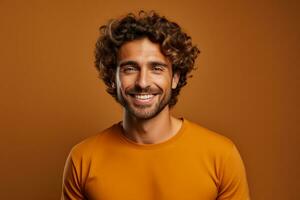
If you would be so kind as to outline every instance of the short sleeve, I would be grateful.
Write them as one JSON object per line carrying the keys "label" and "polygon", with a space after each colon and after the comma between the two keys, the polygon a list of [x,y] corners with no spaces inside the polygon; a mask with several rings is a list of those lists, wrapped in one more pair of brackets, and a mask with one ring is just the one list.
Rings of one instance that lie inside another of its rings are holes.
{"label": "short sleeve", "polygon": [[217,200],[250,200],[250,198],[247,180],[245,169],[243,162],[239,153],[236,147],[233,145],[227,156],[221,166],[219,191]]}
{"label": "short sleeve", "polygon": [[79,169],[77,168],[75,162],[74,164],[74,159],[71,151],[66,161],[66,162],[63,175],[63,182],[62,189],[61,200],[83,200],[85,199],[82,193],[82,192],[79,175],[78,173]]}

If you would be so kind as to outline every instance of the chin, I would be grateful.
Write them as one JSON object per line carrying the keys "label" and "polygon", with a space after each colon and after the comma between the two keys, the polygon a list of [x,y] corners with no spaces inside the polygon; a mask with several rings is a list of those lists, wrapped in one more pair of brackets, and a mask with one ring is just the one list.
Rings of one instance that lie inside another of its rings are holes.
{"label": "chin", "polygon": [[158,104],[159,105],[155,104],[157,105],[152,105],[155,107],[141,108],[135,108],[137,107],[130,105],[132,106],[126,106],[125,108],[129,114],[133,117],[137,119],[144,120],[148,120],[153,118],[160,114],[168,105],[169,104],[162,104],[164,105]]}
{"label": "chin", "polygon": [[128,108],[129,107],[125,108],[129,114],[133,117],[137,119],[146,120],[150,119],[154,117],[159,114],[159,111],[157,109],[153,108],[148,109],[146,108],[138,108],[132,107]]}

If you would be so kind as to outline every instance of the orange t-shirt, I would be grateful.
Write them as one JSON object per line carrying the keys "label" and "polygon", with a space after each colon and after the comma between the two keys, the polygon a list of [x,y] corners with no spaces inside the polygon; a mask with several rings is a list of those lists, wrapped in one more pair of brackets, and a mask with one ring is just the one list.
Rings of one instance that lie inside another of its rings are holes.
{"label": "orange t-shirt", "polygon": [[81,199],[96,200],[217,200],[249,200],[249,193],[244,166],[240,156],[234,144],[227,138],[197,125],[184,119],[181,129],[177,134],[167,141],[157,144],[151,144],[143,145],[132,142],[122,135],[122,125],[116,124],[97,135],[89,138],[76,145],[71,151],[67,160],[64,172],[62,199],[75,200]]}

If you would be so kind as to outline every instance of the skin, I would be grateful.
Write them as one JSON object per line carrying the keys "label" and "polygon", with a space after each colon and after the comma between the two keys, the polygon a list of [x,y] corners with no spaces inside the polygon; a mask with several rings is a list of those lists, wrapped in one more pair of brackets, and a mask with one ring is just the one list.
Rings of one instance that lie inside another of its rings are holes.
{"label": "skin", "polygon": [[160,143],[169,139],[175,135],[179,130],[182,124],[181,120],[171,116],[170,109],[168,105],[171,95],[171,88],[175,89],[179,80],[179,74],[172,72],[171,62],[161,53],[159,44],[153,43],[147,38],[144,38],[128,42],[122,45],[118,53],[118,63],[115,80],[118,100],[124,107],[122,124],[125,136],[136,143],[145,144],[153,144]]}

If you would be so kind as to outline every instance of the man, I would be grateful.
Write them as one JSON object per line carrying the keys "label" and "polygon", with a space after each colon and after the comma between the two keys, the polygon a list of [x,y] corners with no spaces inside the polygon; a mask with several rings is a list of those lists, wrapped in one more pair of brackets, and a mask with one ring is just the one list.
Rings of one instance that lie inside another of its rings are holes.
{"label": "man", "polygon": [[138,15],[130,14],[118,20],[113,20],[100,28],[101,34],[97,42],[95,51],[96,59],[95,63],[106,86],[108,91],[124,108],[123,120],[95,136],[91,137],[76,145],[72,150],[67,160],[64,173],[62,199],[117,200],[233,200],[249,200],[249,194],[244,166],[237,150],[232,142],[228,139],[182,118],[178,119],[170,115],[170,108],[176,104],[179,91],[187,82],[187,75],[193,68],[195,60],[199,52],[198,48],[192,45],[191,38],[175,23],[170,21],[154,12],[147,13],[141,10]]}

